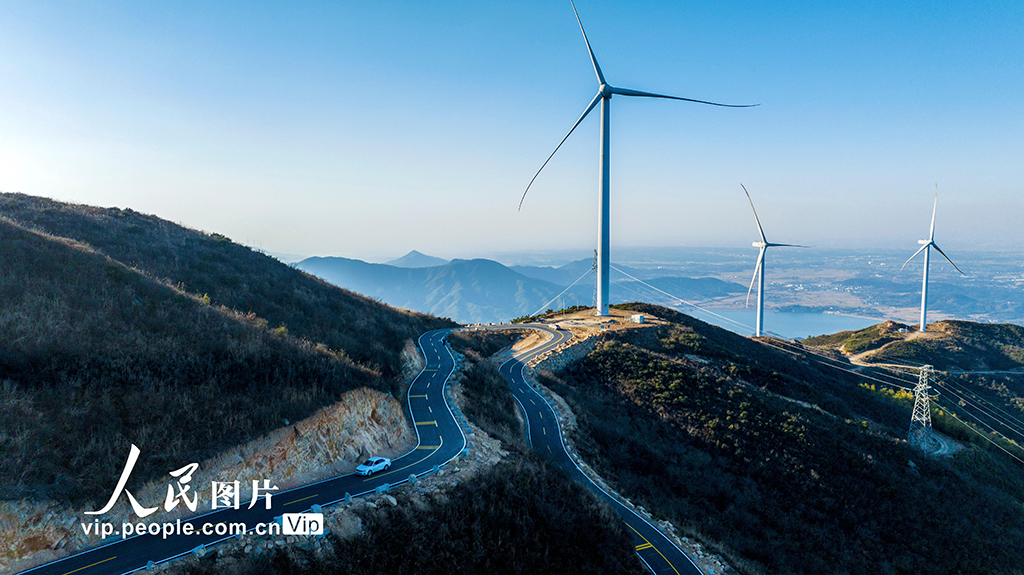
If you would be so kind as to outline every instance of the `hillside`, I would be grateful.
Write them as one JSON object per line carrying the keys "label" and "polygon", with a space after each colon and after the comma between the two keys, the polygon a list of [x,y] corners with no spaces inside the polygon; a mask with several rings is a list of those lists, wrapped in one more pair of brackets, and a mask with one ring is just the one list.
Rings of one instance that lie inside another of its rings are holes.
{"label": "hillside", "polygon": [[384,377],[393,377],[404,342],[427,330],[452,324],[427,315],[391,308],[362,295],[339,289],[216,233],[205,233],[185,228],[151,215],[140,214],[129,209],[105,208],[69,204],[21,194],[0,194],[0,214],[23,226],[57,236],[76,240],[115,260],[188,293],[208,296],[211,303],[265,319],[270,327],[285,327],[291,335],[344,352],[355,362],[380,371]]}
{"label": "hillside", "polygon": [[[314,257],[299,262],[296,267],[332,283],[379,299],[389,304],[451,318],[462,323],[482,323],[499,322],[534,312],[562,290],[560,286],[541,280],[526,277],[497,262],[484,259],[464,260],[456,259],[442,266],[423,268],[401,268],[383,264],[372,264],[357,260],[334,257]],[[574,298],[585,301],[593,297],[587,294],[592,288],[583,286],[578,290],[569,292],[564,296],[569,302]]]}
{"label": "hillside", "polygon": [[916,327],[894,322],[886,322],[860,330],[810,338],[802,342],[807,345],[840,350],[848,354],[862,354],[858,359],[868,363],[901,363],[913,365],[929,364],[942,371],[965,371],[1012,370],[1024,368],[1024,327],[1011,324],[985,324],[965,321],[947,320],[929,324],[927,333],[919,333]]}
{"label": "hillside", "polygon": [[903,442],[911,412],[906,400],[870,388],[862,378],[780,351],[664,308],[635,303],[624,307],[666,320],[668,324],[605,333],[592,352],[559,373],[541,373],[540,380],[569,401],[580,425],[573,438],[582,456],[622,494],[672,522],[684,533],[714,548],[742,573],[1019,573],[1024,567],[1024,485],[1017,462],[996,452],[970,447],[943,459],[928,458]]}
{"label": "hillside", "polygon": [[329,285],[220,237],[188,230],[148,215],[63,204],[22,195],[0,195],[0,214],[88,241],[90,245],[33,230],[0,218],[0,376],[5,394],[0,406],[0,496],[79,505],[109,496],[110,480],[119,476],[131,442],[143,450],[130,485],[141,484],[186,462],[201,460],[335,403],[343,392],[362,386],[399,392],[403,348],[424,330],[451,324],[426,316],[397,310]]}
{"label": "hillside", "polygon": [[[940,372],[931,374],[931,385],[936,391],[936,404],[959,411],[960,416],[988,431],[994,431],[1024,446],[1024,327],[1011,324],[987,324],[964,321],[948,320],[929,324],[927,333],[918,332],[915,327],[889,321],[854,332],[845,332],[803,340],[804,345],[842,352],[861,365],[873,364],[911,366],[931,365]],[[977,439],[969,434],[962,439]]]}

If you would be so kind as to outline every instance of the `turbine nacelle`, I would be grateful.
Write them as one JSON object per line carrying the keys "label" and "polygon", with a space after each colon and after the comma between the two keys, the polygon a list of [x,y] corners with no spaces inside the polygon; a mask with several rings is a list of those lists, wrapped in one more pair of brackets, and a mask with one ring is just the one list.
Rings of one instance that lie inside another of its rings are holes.
{"label": "turbine nacelle", "polygon": [[603,98],[610,98],[615,92],[615,88],[610,85],[606,83],[601,83],[599,87],[599,92]]}
{"label": "turbine nacelle", "polygon": [[765,242],[753,242],[752,245],[753,247],[762,248],[766,248],[772,245]]}
{"label": "turbine nacelle", "polygon": [[933,243],[931,240],[918,240],[918,243],[921,245],[927,245]]}

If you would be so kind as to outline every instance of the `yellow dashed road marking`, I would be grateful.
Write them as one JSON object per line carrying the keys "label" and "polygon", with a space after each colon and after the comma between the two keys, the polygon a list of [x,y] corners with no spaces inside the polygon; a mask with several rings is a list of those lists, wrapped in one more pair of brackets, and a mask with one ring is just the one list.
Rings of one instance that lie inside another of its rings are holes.
{"label": "yellow dashed road marking", "polygon": [[116,559],[116,555],[111,557],[103,560],[65,573],[64,575],[69,575],[100,564],[111,560]]}
{"label": "yellow dashed road marking", "polygon": [[310,496],[293,501],[283,504],[285,505],[289,505],[310,499],[317,496],[319,494],[315,494]]}

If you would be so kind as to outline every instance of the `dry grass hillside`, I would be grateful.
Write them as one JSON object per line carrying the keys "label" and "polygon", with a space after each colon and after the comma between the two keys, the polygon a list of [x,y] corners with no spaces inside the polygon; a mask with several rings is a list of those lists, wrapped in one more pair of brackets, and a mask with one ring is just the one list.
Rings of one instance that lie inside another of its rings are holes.
{"label": "dry grass hillside", "polygon": [[431,316],[390,307],[358,294],[338,288],[215,233],[208,234],[180,226],[152,215],[141,214],[130,209],[102,208],[64,203],[22,194],[0,194],[0,215],[28,228],[77,241],[156,280],[173,285],[183,292],[208,297],[211,304],[264,319],[271,328],[285,327],[290,334],[344,353],[354,361],[387,377],[395,375],[404,341],[430,329],[455,325]]}
{"label": "dry grass hillside", "polygon": [[391,308],[328,285],[224,238],[181,228],[152,216],[64,204],[26,196],[0,195],[0,213],[22,223],[0,218],[0,413],[0,497],[85,505],[106,499],[133,442],[143,450],[129,485],[140,485],[186,463],[203,460],[338,401],[344,392],[359,387],[398,391],[403,347],[425,330],[450,325],[444,320]]}
{"label": "dry grass hillside", "polygon": [[929,364],[940,370],[1012,370],[1024,368],[1024,327],[1012,324],[988,324],[966,321],[946,320],[928,324],[928,332],[919,332],[916,327],[889,321],[856,331],[847,331],[802,340],[805,345],[835,349],[851,355],[857,355],[861,361],[869,363],[902,363],[916,365]]}
{"label": "dry grass hillside", "polygon": [[[876,392],[852,372],[830,369],[798,353],[791,355],[668,309],[642,304],[621,306],[664,321],[628,330],[605,330],[591,353],[556,373],[541,373],[540,381],[567,400],[579,425],[572,438],[581,456],[619,492],[726,557],[743,574],[789,573],[1022,573],[1024,562],[1019,551],[1024,543],[1024,487],[1018,463],[1001,452],[970,446],[944,458],[929,457],[904,442],[911,408],[904,398]],[[945,421],[935,414],[937,427]]]}

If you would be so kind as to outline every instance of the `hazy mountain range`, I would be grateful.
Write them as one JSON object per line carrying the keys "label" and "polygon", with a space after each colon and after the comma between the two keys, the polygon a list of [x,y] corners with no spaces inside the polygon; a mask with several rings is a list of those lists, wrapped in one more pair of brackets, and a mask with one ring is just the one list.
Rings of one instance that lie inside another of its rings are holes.
{"label": "hazy mountain range", "polygon": [[[594,277],[580,279],[591,267],[591,260],[580,260],[558,267],[532,266],[507,266],[489,259],[455,260],[448,261],[414,251],[382,265],[341,257],[311,257],[292,265],[338,286],[379,299],[387,304],[450,318],[461,323],[481,323],[502,322],[550,307],[556,309],[578,304],[587,306],[593,301]],[[653,286],[707,298],[743,292],[744,286],[711,278],[668,277],[648,280]],[[611,298],[614,303],[642,299],[630,282],[612,285]],[[622,266],[615,266],[641,278],[648,274]],[[575,280],[580,280],[575,286],[565,291]],[[564,291],[555,302],[550,301]]]}

